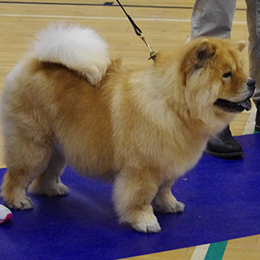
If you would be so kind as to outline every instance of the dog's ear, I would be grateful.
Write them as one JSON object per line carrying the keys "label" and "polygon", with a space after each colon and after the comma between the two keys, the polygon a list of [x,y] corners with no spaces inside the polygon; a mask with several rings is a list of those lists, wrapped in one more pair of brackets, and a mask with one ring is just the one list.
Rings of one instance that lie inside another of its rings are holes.
{"label": "dog's ear", "polygon": [[216,46],[211,42],[207,39],[197,39],[195,40],[190,42],[189,44],[191,45],[189,50],[183,58],[183,62],[181,64],[181,69],[183,76],[183,83],[185,86],[187,77],[189,75],[198,69],[199,69],[205,66],[205,64],[209,59],[215,55],[216,50]]}
{"label": "dog's ear", "polygon": [[214,56],[216,49],[216,47],[211,44],[207,39],[202,39],[198,44],[196,47],[194,51],[195,58],[197,62],[196,65],[197,68],[199,68],[203,67],[206,61],[213,56]]}
{"label": "dog's ear", "polygon": [[245,41],[238,41],[234,42],[235,47],[241,52],[243,51],[246,46],[247,45]]}

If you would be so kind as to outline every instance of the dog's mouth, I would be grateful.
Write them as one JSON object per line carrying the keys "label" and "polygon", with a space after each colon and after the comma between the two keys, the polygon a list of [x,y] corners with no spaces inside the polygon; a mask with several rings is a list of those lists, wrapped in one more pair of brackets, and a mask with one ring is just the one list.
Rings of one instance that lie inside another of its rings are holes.
{"label": "dog's mouth", "polygon": [[232,102],[227,100],[221,99],[217,99],[217,101],[213,104],[219,107],[221,109],[227,112],[236,113],[242,112],[244,109],[248,111],[251,109],[251,102],[250,100],[251,96],[246,99],[238,102]]}

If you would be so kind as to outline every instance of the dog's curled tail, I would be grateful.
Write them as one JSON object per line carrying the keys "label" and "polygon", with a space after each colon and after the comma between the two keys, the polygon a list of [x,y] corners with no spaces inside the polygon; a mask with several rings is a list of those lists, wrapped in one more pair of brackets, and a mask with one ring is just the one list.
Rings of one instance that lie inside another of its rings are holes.
{"label": "dog's curled tail", "polygon": [[51,25],[46,29],[37,34],[37,40],[34,45],[34,54],[40,61],[59,63],[77,72],[85,77],[92,85],[98,85],[106,71],[107,67],[111,62],[106,43],[94,30],[76,25],[70,25],[59,24],[55,25]]}

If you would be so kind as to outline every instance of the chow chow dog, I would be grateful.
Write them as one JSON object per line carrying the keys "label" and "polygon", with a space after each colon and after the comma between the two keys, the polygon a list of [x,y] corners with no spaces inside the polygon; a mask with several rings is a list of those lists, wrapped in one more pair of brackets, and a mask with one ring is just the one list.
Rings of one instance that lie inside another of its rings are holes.
{"label": "chow chow dog", "polygon": [[20,61],[7,76],[2,95],[1,112],[3,129],[4,157],[7,168],[2,187],[1,195],[8,206],[17,209],[28,209],[34,207],[27,194],[28,190],[33,193],[54,196],[67,194],[68,188],[59,180],[64,168],[67,163],[85,176],[114,181],[113,200],[121,223],[129,224],[135,229],[141,232],[159,232],[161,229],[154,212],[173,213],[184,211],[184,204],[176,200],[170,191],[174,181],[194,166],[200,158],[210,136],[222,130],[234,118],[235,114],[245,109],[249,110],[251,105],[249,98],[254,94],[255,81],[247,78],[243,64],[241,51],[245,48],[245,43],[211,38],[199,38],[188,43],[170,53],[159,52],[149,66],[143,69],[130,71],[123,68],[119,60],[111,60],[105,42],[94,30],[76,25],[53,25],[38,34],[33,50]]}

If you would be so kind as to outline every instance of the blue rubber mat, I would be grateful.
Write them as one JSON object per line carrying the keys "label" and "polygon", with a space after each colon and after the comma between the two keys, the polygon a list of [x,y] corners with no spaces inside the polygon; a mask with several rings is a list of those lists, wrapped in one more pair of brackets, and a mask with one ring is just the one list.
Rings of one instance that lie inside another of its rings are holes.
{"label": "blue rubber mat", "polygon": [[[204,154],[198,165],[175,183],[172,189],[175,196],[186,205],[184,214],[168,215],[157,214],[163,232],[156,234],[142,234],[124,226],[118,224],[111,197],[112,191],[112,185],[105,183],[82,178],[74,172],[71,168],[67,167],[62,178],[63,182],[71,189],[68,196],[52,198],[30,195],[34,203],[34,210],[20,211],[13,210],[13,218],[10,222],[0,225],[0,253],[1,259],[16,260],[58,260],[115,259],[146,254],[232,239],[251,235],[260,234],[260,134],[236,137],[244,149],[244,160],[228,160],[220,159]],[[6,169],[1,169],[0,174],[1,181]],[[0,198],[0,203],[4,202]]]}

